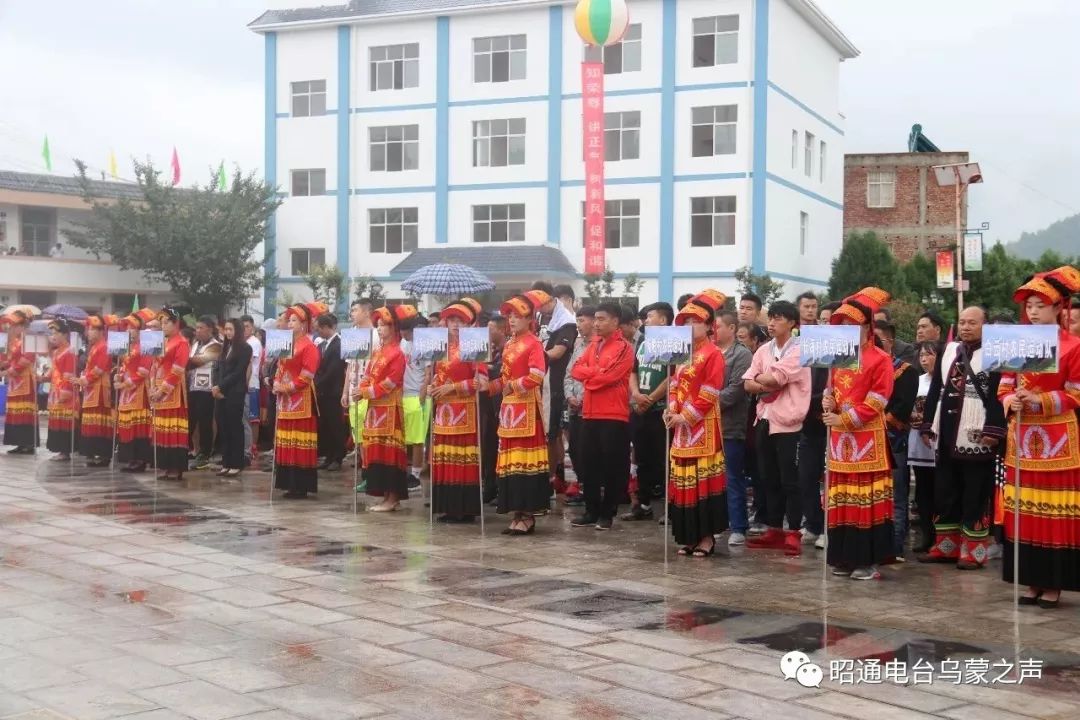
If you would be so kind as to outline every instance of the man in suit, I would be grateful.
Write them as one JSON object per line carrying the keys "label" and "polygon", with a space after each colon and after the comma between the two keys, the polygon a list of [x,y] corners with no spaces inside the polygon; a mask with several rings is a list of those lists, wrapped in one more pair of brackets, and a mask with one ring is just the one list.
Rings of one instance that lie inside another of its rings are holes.
{"label": "man in suit", "polygon": [[320,364],[314,378],[315,394],[319,412],[318,431],[318,454],[324,460],[319,469],[338,471],[344,458],[346,423],[342,414],[340,400],[345,383],[346,363],[341,357],[341,341],[337,329],[337,317],[331,313],[325,313],[316,319],[316,330],[322,341],[318,346],[320,354]]}

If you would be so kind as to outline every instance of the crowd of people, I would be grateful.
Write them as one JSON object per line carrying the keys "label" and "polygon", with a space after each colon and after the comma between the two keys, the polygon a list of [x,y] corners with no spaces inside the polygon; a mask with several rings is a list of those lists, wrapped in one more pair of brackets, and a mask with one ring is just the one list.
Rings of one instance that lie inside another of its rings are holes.
{"label": "crowd of people", "polygon": [[[349,308],[352,327],[373,329],[380,341],[366,360],[343,360],[337,319],[321,302],[294,304],[266,325],[293,332],[292,354],[271,360],[250,316],[224,321],[205,315],[187,329],[185,308],[144,309],[130,315],[50,320],[51,371],[42,376],[21,341],[32,316],[16,310],[2,316],[9,340],[0,368],[9,388],[4,440],[14,454],[34,454],[36,447],[36,385],[49,381],[47,448],[66,461],[76,449],[92,467],[110,464],[114,450],[128,472],[155,467],[162,479],[179,480],[188,469],[205,470],[220,455],[219,476],[234,477],[259,460],[259,447],[271,447],[276,487],[292,500],[318,493],[319,471],[340,472],[352,449],[360,478],[355,491],[373,497],[372,512],[393,512],[430,477],[430,504],[442,523],[472,523],[490,501],[509,518],[504,535],[531,535],[554,495],[582,508],[570,525],[608,531],[616,521],[666,523],[683,556],[709,558],[719,543],[799,556],[809,547],[824,550],[833,574],[860,580],[880,578],[879,566],[910,558],[974,571],[1002,551],[1004,580],[1013,581],[1013,554],[1018,553],[1023,603],[1056,608],[1061,590],[1080,590],[1080,310],[1070,307],[1080,288],[1080,273],[1068,266],[1035,275],[1016,291],[1020,322],[1061,326],[1056,373],[987,373],[982,364],[983,327],[1014,320],[968,306],[953,329],[931,310],[920,316],[912,343],[897,335],[884,289],[870,288],[824,304],[811,292],[767,305],[750,293],[733,302],[714,289],[637,309],[610,302],[581,304],[570,287],[538,283],[490,312],[466,296],[425,317],[410,305],[383,306],[359,299]],[[857,369],[811,369],[801,363],[799,329],[813,324],[857,326],[862,339]],[[690,361],[674,367],[646,361],[643,327],[689,326],[693,349]],[[445,326],[450,343],[446,359],[421,363],[409,349],[415,328]],[[487,326],[492,350],[488,363],[461,359],[460,329]],[[142,356],[139,330],[160,327],[166,342],[160,357]],[[105,349],[107,331],[130,330],[128,354],[114,362]],[[86,355],[80,361],[68,338],[85,335]],[[1016,511],[1021,517],[1019,538],[1012,535]],[[916,509],[917,533],[908,527]]]}

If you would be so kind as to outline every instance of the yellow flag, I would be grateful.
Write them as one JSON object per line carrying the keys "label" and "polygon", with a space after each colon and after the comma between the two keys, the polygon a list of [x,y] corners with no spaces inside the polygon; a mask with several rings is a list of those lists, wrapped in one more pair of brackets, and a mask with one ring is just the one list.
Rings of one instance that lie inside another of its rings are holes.
{"label": "yellow flag", "polygon": [[110,176],[114,178],[118,178],[118,173],[116,157],[114,152],[110,151],[108,164],[108,168]]}

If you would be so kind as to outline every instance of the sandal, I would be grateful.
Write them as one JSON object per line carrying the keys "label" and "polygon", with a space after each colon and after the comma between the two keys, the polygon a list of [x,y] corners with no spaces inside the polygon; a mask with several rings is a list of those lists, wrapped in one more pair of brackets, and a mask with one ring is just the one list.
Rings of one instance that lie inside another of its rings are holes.
{"label": "sandal", "polygon": [[682,556],[690,556],[694,549],[690,546],[683,546],[678,549],[677,555]]}
{"label": "sandal", "polygon": [[714,554],[716,548],[715,541],[707,550],[699,546],[694,548],[693,549],[691,555],[696,558],[703,558],[711,556]]}

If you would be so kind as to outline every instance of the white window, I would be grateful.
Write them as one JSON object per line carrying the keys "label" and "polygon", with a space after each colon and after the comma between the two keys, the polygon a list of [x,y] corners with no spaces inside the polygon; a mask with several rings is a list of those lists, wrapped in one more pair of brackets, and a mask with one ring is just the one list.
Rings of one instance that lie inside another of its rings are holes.
{"label": "white window", "polygon": [[736,135],[737,105],[732,105],[692,107],[692,157],[699,157],[732,154],[736,153]]}
{"label": "white window", "polygon": [[376,91],[419,87],[419,43],[405,44],[371,47],[369,51],[370,63],[370,91]]}
{"label": "white window", "polygon": [[630,24],[620,43],[604,47],[586,46],[584,58],[588,62],[602,62],[604,66],[604,74],[609,75],[641,71],[642,36],[640,24]]}
{"label": "white window", "polygon": [[725,15],[697,18],[693,19],[693,67],[707,67],[726,64],[732,64],[738,62],[738,45],[739,15]]}
{"label": "white window", "polygon": [[827,145],[825,141],[820,141],[819,148],[819,181],[824,182],[826,178],[827,152]]}
{"label": "white window", "polygon": [[418,209],[414,207],[408,208],[391,208],[369,209],[369,248],[371,253],[399,254],[416,250],[418,242]]}
{"label": "white window", "polygon": [[640,155],[640,136],[641,116],[640,111],[606,112],[604,118],[605,126],[605,161],[614,162],[622,160],[638,159]]}
{"label": "white window", "polygon": [[813,154],[815,137],[811,132],[806,132],[805,135],[804,160],[804,170],[806,177],[813,177]]}
{"label": "white window", "polygon": [[805,256],[808,241],[809,227],[809,217],[807,212],[800,212],[800,254]]}
{"label": "white window", "polygon": [[895,171],[888,171],[869,171],[867,182],[867,207],[874,208],[882,208],[895,207]]}
{"label": "white window", "polygon": [[402,126],[393,126],[373,127],[369,128],[370,171],[380,171],[393,172],[419,169],[419,159],[418,125],[406,125]]}
{"label": "white window", "polygon": [[792,130],[791,137],[791,165],[792,169],[796,169],[798,165],[799,134],[797,130]]}
{"label": "white window", "polygon": [[473,205],[473,242],[478,243],[490,243],[523,242],[525,238],[525,204],[501,204],[497,205]]}
{"label": "white window", "polygon": [[735,244],[736,200],[735,196],[711,196],[691,198],[691,247],[730,246]]}
{"label": "white window", "polygon": [[[616,249],[624,247],[638,247],[640,243],[640,201],[636,199],[605,200],[605,248],[610,249]],[[582,230],[582,242],[584,248],[586,240],[586,227],[585,223],[586,203],[582,202],[583,225]]]}
{"label": "white window", "polygon": [[515,35],[473,38],[474,83],[492,83],[526,79],[526,34]]}
{"label": "white window", "polygon": [[291,275],[296,276],[304,275],[316,268],[325,265],[325,249],[292,249],[291,254],[292,270]]}
{"label": "white window", "polygon": [[501,167],[525,164],[525,146],[526,118],[511,118],[513,119],[483,120],[473,122],[473,167]]}
{"label": "white window", "polygon": [[321,80],[291,82],[291,114],[295,117],[317,116],[325,114],[326,108],[326,80]]}
{"label": "white window", "polygon": [[326,190],[326,169],[302,169],[291,171],[291,196],[309,196],[324,195]]}

